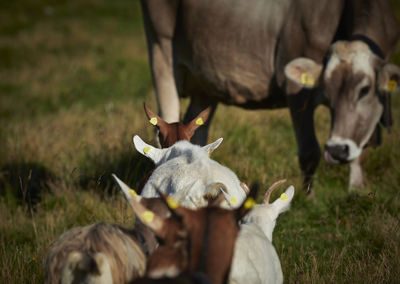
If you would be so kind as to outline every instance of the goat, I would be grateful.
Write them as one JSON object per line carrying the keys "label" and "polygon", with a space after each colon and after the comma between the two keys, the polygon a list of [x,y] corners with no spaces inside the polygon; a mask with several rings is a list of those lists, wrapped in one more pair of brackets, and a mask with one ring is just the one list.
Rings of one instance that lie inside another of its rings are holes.
{"label": "goat", "polygon": [[158,137],[161,148],[167,148],[173,145],[178,141],[183,140],[189,141],[194,134],[197,129],[206,122],[210,114],[211,108],[210,106],[204,110],[196,117],[193,120],[186,124],[180,122],[168,123],[152,111],[144,103],[144,109],[147,116],[151,124],[157,127],[158,131]]}
{"label": "goat", "polygon": [[[153,252],[158,244],[154,234],[148,227],[137,221],[134,229],[127,229],[115,224],[102,222],[82,227],[75,227],[64,233],[51,247],[47,255],[45,262],[45,283],[60,283],[64,284],[71,283],[126,283],[144,274],[146,266],[146,255]],[[143,198],[134,194],[125,195],[126,199],[134,198],[143,206],[150,208],[160,216],[167,217],[169,212],[165,203],[158,198]]]}
{"label": "goat", "polygon": [[[162,242],[158,248],[148,257],[146,276],[158,279],[177,277],[183,273],[189,273],[190,278],[180,276],[180,283],[212,283],[217,284],[226,282],[229,274],[235,241],[239,231],[238,220],[249,211],[254,203],[254,199],[250,197],[237,210],[227,210],[219,207],[225,196],[221,195],[208,206],[195,210],[182,207],[177,201],[170,197],[160,193],[163,199],[165,199],[171,211],[171,215],[167,218],[163,218],[133,198],[129,200],[138,218],[145,224],[151,228]],[[141,279],[134,283],[153,283],[148,279]],[[195,275],[199,275],[199,273],[205,276],[200,281],[196,281]],[[169,280],[162,281],[160,279],[158,283],[174,283]]]}
{"label": "goat", "polygon": [[204,192],[210,184],[223,183],[229,192],[221,192],[226,196],[231,196],[220,205],[225,208],[237,208],[244,200],[248,191],[247,185],[241,183],[235,173],[228,168],[209,158],[209,154],[219,146],[223,139],[221,138],[212,143],[202,147],[190,143],[186,141],[179,141],[169,148],[163,149],[156,148],[144,142],[139,136],[135,135],[133,140],[136,150],[153,161],[157,167],[153,172],[144,187],[141,194],[145,197],[158,197],[158,190],[172,197],[184,206],[193,209],[207,205],[206,200],[202,197],[208,192]]}
{"label": "goat", "polygon": [[[162,148],[167,148],[173,145],[178,141],[183,140],[190,141],[190,140],[197,128],[204,124],[207,120],[210,114],[211,107],[209,107],[201,112],[199,115],[190,122],[186,124],[179,122],[172,123],[168,123],[156,114],[149,109],[144,102],[144,109],[147,116],[151,124],[157,127],[158,131],[158,142]],[[154,170],[153,169],[145,175],[139,183],[137,189],[139,194],[142,192],[143,188]]]}
{"label": "goat", "polygon": [[240,227],[240,231],[236,241],[229,282],[230,284],[249,283],[255,284],[268,283],[283,283],[283,275],[280,261],[275,249],[272,244],[272,235],[276,222],[277,217],[283,212],[289,209],[291,201],[294,195],[294,187],[290,186],[275,202],[269,205],[269,201],[272,191],[284,181],[279,181],[270,187],[266,193],[264,199],[263,204],[255,205],[253,209],[243,218]]}

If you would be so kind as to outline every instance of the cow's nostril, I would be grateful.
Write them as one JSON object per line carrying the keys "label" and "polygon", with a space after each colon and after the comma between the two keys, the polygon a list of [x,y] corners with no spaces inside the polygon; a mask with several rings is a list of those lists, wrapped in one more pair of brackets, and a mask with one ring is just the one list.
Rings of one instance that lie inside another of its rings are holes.
{"label": "cow's nostril", "polygon": [[343,145],[343,153],[346,157],[347,158],[349,154],[349,146],[347,145]]}
{"label": "cow's nostril", "polygon": [[338,145],[326,145],[325,150],[329,153],[332,158],[340,162],[347,162],[347,161],[349,154],[349,146],[345,144],[340,144]]}

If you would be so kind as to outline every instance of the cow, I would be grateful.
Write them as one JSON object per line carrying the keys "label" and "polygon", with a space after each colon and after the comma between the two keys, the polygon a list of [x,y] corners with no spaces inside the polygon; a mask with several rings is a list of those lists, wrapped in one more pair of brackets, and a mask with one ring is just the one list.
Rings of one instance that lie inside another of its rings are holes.
{"label": "cow", "polygon": [[325,145],[324,157],[327,162],[334,164],[350,163],[349,188],[362,187],[364,182],[359,156],[371,137],[379,137],[381,120],[386,127],[391,125],[390,106],[390,93],[396,89],[400,79],[400,68],[387,62],[393,53],[400,34],[400,26],[387,0],[339,0],[335,1],[323,0],[254,0],[250,2],[238,0],[172,0],[166,1],[142,0],[141,4],[148,47],[150,64],[160,116],[168,122],[179,121],[179,97],[190,97],[190,103],[183,122],[190,122],[204,107],[211,106],[210,118],[192,137],[192,142],[202,145],[206,143],[210,122],[219,102],[249,109],[271,109],[289,107],[297,144],[299,164],[304,178],[303,185],[311,191],[314,173],[319,163],[321,151],[315,134],[313,116],[316,105],[326,104],[330,109],[332,119],[330,136]]}

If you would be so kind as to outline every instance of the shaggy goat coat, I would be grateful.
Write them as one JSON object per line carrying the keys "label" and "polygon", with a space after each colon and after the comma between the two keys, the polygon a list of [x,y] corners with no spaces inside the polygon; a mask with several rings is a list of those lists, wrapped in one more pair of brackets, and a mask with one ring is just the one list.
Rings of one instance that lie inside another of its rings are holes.
{"label": "shaggy goat coat", "polygon": [[118,225],[101,222],[82,227],[76,227],[66,232],[53,244],[48,253],[45,263],[45,283],[51,284],[56,283],[124,283],[144,274],[146,261],[146,257],[142,249],[139,245],[138,236],[133,230],[128,230]]}

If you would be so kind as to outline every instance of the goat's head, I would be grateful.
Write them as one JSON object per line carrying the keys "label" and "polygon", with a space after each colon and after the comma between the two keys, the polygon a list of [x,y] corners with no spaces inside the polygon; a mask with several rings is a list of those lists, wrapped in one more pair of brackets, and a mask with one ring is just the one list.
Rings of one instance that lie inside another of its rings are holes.
{"label": "goat's head", "polygon": [[202,111],[198,116],[188,123],[184,124],[180,122],[168,123],[152,111],[144,103],[144,109],[149,120],[151,124],[157,127],[158,131],[158,137],[162,148],[166,148],[171,146],[177,142],[177,141],[184,140],[190,141],[191,137],[193,136],[196,129],[197,129],[206,122],[209,116],[211,110],[211,106]]}
{"label": "goat's head", "polygon": [[242,223],[254,223],[258,225],[263,231],[270,241],[272,241],[272,234],[276,224],[276,220],[280,214],[290,208],[290,204],[293,198],[294,194],[294,187],[292,186],[288,187],[284,193],[276,200],[273,203],[269,204],[270,197],[272,193],[278,186],[287,180],[280,180],[272,185],[267,191],[264,197],[263,203],[255,205],[252,211],[243,218]]}
{"label": "goat's head", "polygon": [[208,276],[212,283],[223,283],[228,278],[233,253],[234,245],[239,229],[238,224],[238,220],[248,212],[254,204],[254,199],[251,197],[244,202],[241,207],[233,211],[220,208],[219,205],[225,197],[221,195],[208,206],[197,210],[190,210],[179,205],[175,200],[160,193],[171,211],[171,215],[167,218],[163,218],[154,212],[150,210],[132,198],[132,206],[137,216],[154,231],[160,241],[160,245],[156,251],[148,257],[147,276],[152,278],[171,277],[175,277],[184,272],[194,273],[195,272],[203,272]]}

